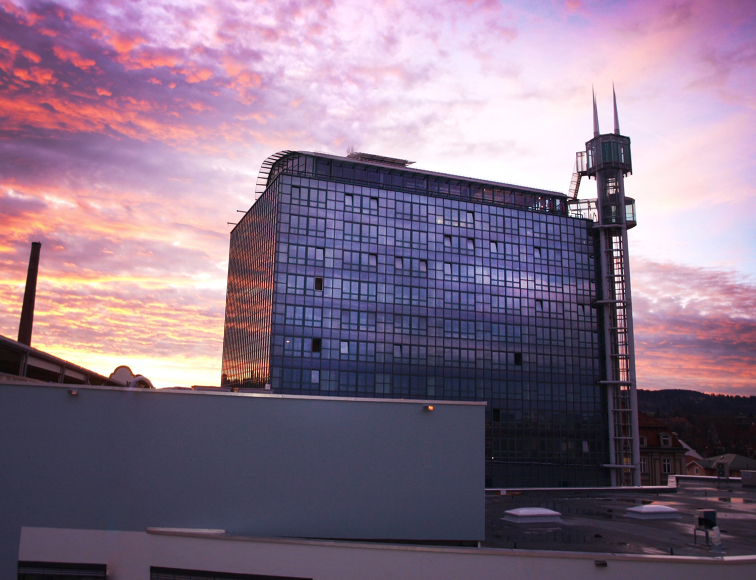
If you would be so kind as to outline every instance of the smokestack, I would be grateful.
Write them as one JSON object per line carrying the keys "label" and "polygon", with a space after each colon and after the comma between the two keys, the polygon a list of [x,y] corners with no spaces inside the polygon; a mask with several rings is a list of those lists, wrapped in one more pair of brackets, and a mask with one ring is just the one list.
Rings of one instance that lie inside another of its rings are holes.
{"label": "smokestack", "polygon": [[31,342],[34,310],[35,304],[36,289],[39,261],[41,246],[41,242],[32,242],[25,290],[23,303],[18,335],[18,342],[30,346]]}

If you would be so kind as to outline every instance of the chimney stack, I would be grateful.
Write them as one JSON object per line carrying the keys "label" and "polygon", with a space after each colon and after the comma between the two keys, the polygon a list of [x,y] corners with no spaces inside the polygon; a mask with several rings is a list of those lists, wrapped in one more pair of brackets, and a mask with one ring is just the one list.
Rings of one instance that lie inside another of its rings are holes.
{"label": "chimney stack", "polygon": [[41,242],[32,242],[31,252],[30,257],[23,303],[18,335],[18,342],[30,346],[31,342],[37,280],[39,261],[41,246]]}

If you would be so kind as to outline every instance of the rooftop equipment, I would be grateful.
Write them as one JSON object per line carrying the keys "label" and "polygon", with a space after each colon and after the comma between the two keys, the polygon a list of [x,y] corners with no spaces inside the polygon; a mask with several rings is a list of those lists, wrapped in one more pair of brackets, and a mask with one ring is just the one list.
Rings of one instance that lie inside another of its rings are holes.
{"label": "rooftop equipment", "polygon": [[698,510],[694,516],[694,544],[697,544],[697,531],[704,531],[707,546],[710,546],[710,531],[714,532],[716,537],[714,544],[719,544],[721,549],[721,536],[717,523],[717,514],[715,510]]}
{"label": "rooftop equipment", "polygon": [[637,506],[627,509],[626,513],[626,517],[635,519],[648,520],[661,520],[680,519],[679,511],[675,508],[669,506],[653,504]]}
{"label": "rooftop equipment", "polygon": [[556,523],[561,522],[561,515],[559,512],[545,508],[537,507],[523,507],[506,511],[503,520],[510,522],[521,524],[546,523]]}

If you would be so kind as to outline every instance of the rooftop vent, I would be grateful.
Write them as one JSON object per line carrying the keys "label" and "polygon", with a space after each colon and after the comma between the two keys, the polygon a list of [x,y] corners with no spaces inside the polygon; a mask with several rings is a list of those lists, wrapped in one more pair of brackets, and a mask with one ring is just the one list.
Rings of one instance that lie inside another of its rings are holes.
{"label": "rooftop vent", "polygon": [[412,161],[406,160],[370,154],[352,151],[348,153],[347,158],[355,160],[382,164],[400,167],[406,167],[416,162]]}
{"label": "rooftop vent", "polygon": [[561,515],[559,512],[544,508],[536,507],[523,507],[506,511],[503,520],[515,523],[552,523],[561,521]]}
{"label": "rooftop vent", "polygon": [[661,505],[649,504],[647,505],[637,506],[627,509],[626,513],[626,517],[630,518],[646,520],[661,520],[680,519],[680,515],[677,509],[667,506]]}

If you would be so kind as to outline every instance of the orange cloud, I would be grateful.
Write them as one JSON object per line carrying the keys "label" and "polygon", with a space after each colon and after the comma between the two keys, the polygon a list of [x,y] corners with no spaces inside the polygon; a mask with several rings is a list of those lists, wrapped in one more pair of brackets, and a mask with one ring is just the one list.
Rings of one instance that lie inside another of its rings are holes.
{"label": "orange cloud", "polygon": [[212,107],[210,107],[200,102],[192,102],[190,103],[189,104],[190,108],[196,111],[201,112],[212,110]]}
{"label": "orange cloud", "polygon": [[53,71],[49,69],[44,69],[37,67],[32,67],[28,70],[22,69],[14,69],[14,75],[18,78],[22,80],[34,82],[40,85],[56,84],[58,80],[55,76]]}
{"label": "orange cloud", "polygon": [[118,52],[122,54],[131,52],[138,45],[145,42],[141,37],[137,37],[133,38],[122,35],[116,35],[110,40],[111,44],[116,50]]}
{"label": "orange cloud", "polygon": [[97,63],[93,60],[84,58],[74,51],[65,49],[59,46],[54,46],[53,49],[54,54],[62,61],[66,61],[70,62],[79,68],[86,70]]}
{"label": "orange cloud", "polygon": [[192,70],[186,69],[177,71],[185,75],[186,81],[190,83],[196,83],[208,80],[214,76],[213,72],[206,68],[196,69]]}
{"label": "orange cloud", "polygon": [[102,22],[90,17],[80,14],[74,14],[71,19],[75,23],[81,27],[104,32],[107,31],[107,27]]}
{"label": "orange cloud", "polygon": [[20,48],[17,44],[9,40],[0,37],[0,48],[6,51],[11,53],[11,55],[15,55]]}
{"label": "orange cloud", "polygon": [[0,69],[7,70],[13,65],[16,54],[20,48],[17,44],[9,40],[0,37]]}
{"label": "orange cloud", "polygon": [[125,66],[127,70],[148,69],[163,67],[173,68],[177,65],[178,61],[177,57],[171,54],[164,54],[151,50],[141,50],[134,53],[120,54],[116,59]]}
{"label": "orange cloud", "polygon": [[41,57],[33,52],[27,50],[23,50],[22,53],[25,57],[35,63],[37,63],[41,62]]}

